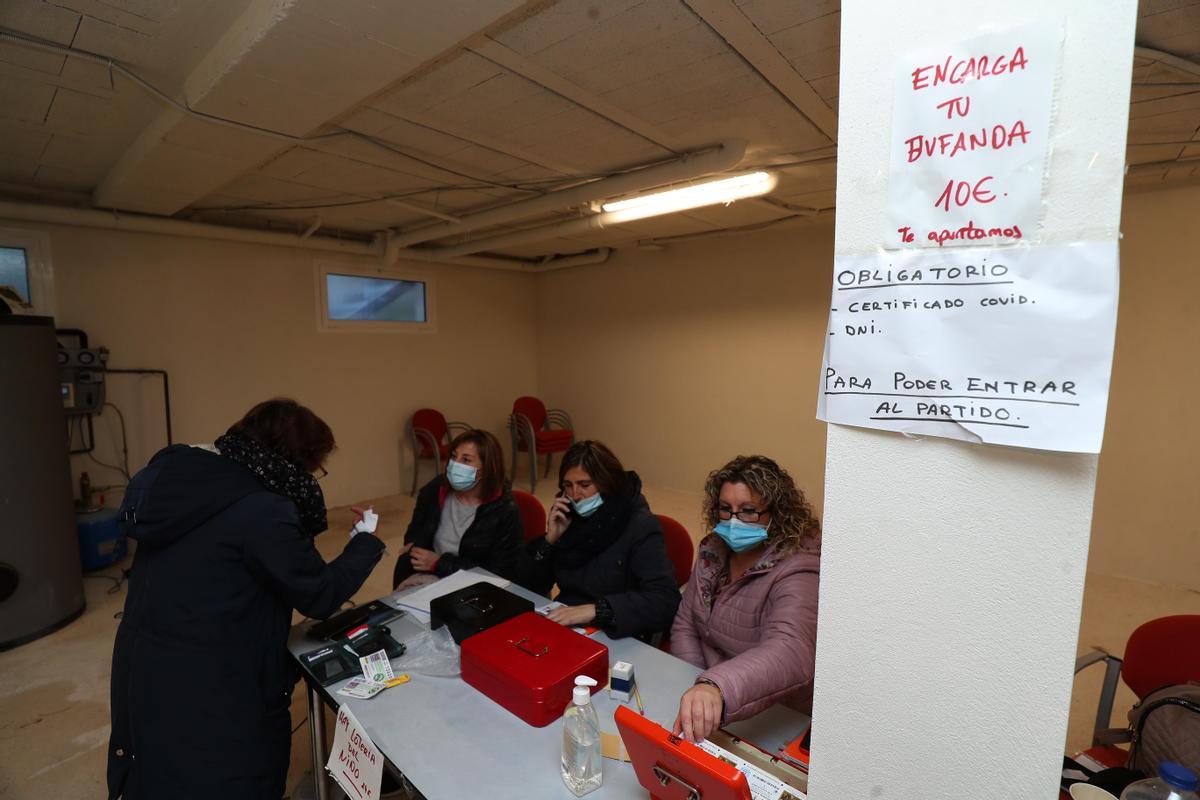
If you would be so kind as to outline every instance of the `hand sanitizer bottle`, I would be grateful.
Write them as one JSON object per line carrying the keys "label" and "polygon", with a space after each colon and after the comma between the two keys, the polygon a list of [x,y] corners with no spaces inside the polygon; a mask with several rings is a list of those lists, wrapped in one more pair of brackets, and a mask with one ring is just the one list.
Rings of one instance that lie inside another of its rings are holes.
{"label": "hand sanitizer bottle", "polygon": [[581,796],[600,787],[603,776],[599,721],[595,710],[590,701],[590,687],[598,685],[594,679],[582,675],[576,677],[572,703],[566,709],[563,719],[563,739],[561,769],[564,782],[575,796]]}

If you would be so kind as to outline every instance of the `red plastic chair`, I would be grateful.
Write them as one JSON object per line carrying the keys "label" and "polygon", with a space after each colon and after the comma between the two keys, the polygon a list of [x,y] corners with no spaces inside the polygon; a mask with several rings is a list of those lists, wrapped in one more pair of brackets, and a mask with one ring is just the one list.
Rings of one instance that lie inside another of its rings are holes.
{"label": "red plastic chair", "polygon": [[1200,615],[1176,615],[1159,618],[1142,624],[1131,635],[1126,645],[1124,660],[1095,649],[1077,659],[1075,673],[1093,664],[1105,662],[1106,674],[1098,706],[1092,745],[1082,753],[1108,767],[1123,766],[1128,758],[1128,751],[1115,745],[1129,741],[1129,732],[1124,728],[1109,728],[1118,675],[1140,700],[1150,693],[1165,686],[1200,681]]}
{"label": "red plastic chair", "polygon": [[544,534],[546,530],[547,518],[546,512],[540,501],[532,494],[519,490],[513,489],[512,493],[520,512],[524,533],[524,541],[528,542]]}
{"label": "red plastic chair", "polygon": [[470,430],[472,426],[461,422],[448,422],[442,413],[433,409],[425,408],[419,410],[412,415],[410,422],[410,438],[413,456],[413,475],[410,495],[416,494],[421,459],[434,460],[435,475],[442,474],[442,463],[449,460],[449,443],[452,432]]}
{"label": "red plastic chair", "polygon": [[686,585],[691,575],[695,559],[695,546],[690,534],[681,523],[670,517],[663,515],[656,515],[662,527],[668,556],[674,567],[677,585],[681,587]]}
{"label": "red plastic chair", "polygon": [[[664,515],[656,515],[662,527],[668,556],[674,568],[676,582],[681,588],[687,584],[693,570],[695,559],[695,545],[687,529],[679,521]],[[669,631],[653,638],[650,643],[665,652],[670,652],[670,638]]]}
{"label": "red plastic chair", "polygon": [[512,439],[512,468],[510,472],[515,478],[518,452],[528,452],[530,456],[530,492],[536,492],[536,462],[539,455],[546,455],[545,477],[549,476],[553,453],[566,452],[574,442],[574,428],[570,416],[562,409],[547,409],[540,399],[524,395],[514,402],[512,413],[509,418],[509,427]]}

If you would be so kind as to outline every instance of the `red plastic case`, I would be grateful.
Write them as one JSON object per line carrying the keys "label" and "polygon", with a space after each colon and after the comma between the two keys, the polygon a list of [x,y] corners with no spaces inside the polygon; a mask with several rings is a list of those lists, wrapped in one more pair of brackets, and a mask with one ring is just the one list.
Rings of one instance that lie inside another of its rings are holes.
{"label": "red plastic case", "polygon": [[608,650],[606,646],[533,612],[526,612],[462,641],[461,668],[463,680],[526,722],[536,727],[542,727],[561,717],[572,696],[576,675],[586,675],[598,681],[593,694],[606,685],[608,680]]}

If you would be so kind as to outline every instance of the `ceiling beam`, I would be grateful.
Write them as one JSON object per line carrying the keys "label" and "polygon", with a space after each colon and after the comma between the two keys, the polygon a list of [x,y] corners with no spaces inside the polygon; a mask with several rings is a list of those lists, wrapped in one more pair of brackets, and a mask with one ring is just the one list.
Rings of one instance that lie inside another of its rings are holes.
{"label": "ceiling beam", "polygon": [[509,157],[565,175],[577,173],[583,171],[578,167],[549,158],[535,151],[526,149],[485,136],[471,129],[447,123],[416,111],[408,110],[398,111],[393,109],[383,110],[372,106],[372,111],[399,119],[412,124]]}
{"label": "ceiling beam", "polygon": [[470,47],[473,52],[491,62],[541,86],[546,89],[674,154],[681,152],[670,143],[671,136],[650,123],[543,67],[532,60],[485,36],[481,42]]}
{"label": "ceiling beam", "polygon": [[[99,184],[92,199],[97,206],[171,215],[205,197],[292,144],[313,140],[315,132],[397,82],[421,70],[527,8],[526,0],[413,0],[399,16],[385,4],[350,11],[334,0],[251,0],[243,13],[201,60],[184,83],[179,106],[165,109],[147,126]],[[237,119],[237,126],[214,124],[201,116]],[[326,68],[317,73],[309,66],[318,59]]]}
{"label": "ceiling beam", "polygon": [[738,53],[794,107],[832,141],[837,141],[837,114],[749,19],[742,12],[732,0],[683,0],[691,9]]}

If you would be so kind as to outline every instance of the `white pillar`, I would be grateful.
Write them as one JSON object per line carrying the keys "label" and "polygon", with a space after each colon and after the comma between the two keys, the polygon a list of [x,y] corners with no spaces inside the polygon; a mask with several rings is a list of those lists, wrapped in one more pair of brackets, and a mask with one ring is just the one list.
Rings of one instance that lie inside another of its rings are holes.
{"label": "white pillar", "polygon": [[[816,672],[811,800],[1054,798],[1061,767],[1095,487],[1096,457],[977,445],[829,425],[827,446],[825,523]],[[1014,0],[1002,4],[920,0],[904,3],[846,0],[842,12],[836,253],[868,252],[878,245],[886,204],[895,57],[907,52],[1032,22],[1065,23],[1041,242],[1110,241],[1119,225],[1121,186],[1111,173],[1124,159],[1137,0]]]}

